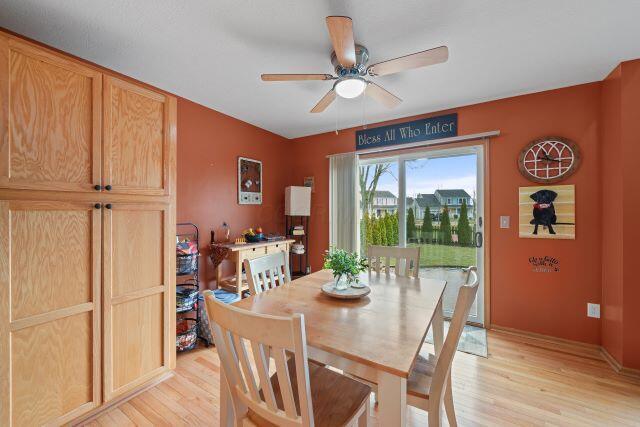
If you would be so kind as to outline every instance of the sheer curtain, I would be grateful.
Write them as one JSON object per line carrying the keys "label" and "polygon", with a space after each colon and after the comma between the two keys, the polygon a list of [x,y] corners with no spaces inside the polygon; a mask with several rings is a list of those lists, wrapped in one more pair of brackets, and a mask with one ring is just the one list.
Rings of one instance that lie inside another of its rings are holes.
{"label": "sheer curtain", "polygon": [[346,153],[330,157],[330,189],[329,196],[330,200],[329,209],[330,246],[353,252],[357,251],[358,237],[358,161],[355,153]]}

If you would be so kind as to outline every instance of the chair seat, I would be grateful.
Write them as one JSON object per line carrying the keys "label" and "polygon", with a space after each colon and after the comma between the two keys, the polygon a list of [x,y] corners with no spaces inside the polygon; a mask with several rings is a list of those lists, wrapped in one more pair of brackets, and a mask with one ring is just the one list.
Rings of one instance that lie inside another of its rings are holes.
{"label": "chair seat", "polygon": [[[314,426],[319,427],[330,427],[343,426],[350,422],[359,409],[369,397],[372,388],[361,383],[310,361],[309,365],[309,379],[314,419]],[[296,408],[299,414],[300,410],[297,387],[295,361],[291,358],[288,362],[288,366]],[[271,379],[278,408],[284,410],[282,399],[276,374]],[[249,410],[249,417],[257,426],[270,426],[273,425],[253,412]]]}
{"label": "chair seat", "polygon": [[418,355],[407,382],[407,393],[422,399],[429,399],[432,378],[434,373],[437,359],[434,354],[430,354],[426,357]]}

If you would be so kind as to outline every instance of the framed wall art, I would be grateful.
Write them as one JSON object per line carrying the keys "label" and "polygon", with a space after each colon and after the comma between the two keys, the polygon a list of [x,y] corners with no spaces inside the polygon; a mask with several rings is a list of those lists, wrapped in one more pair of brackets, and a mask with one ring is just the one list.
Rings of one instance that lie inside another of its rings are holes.
{"label": "framed wall art", "polygon": [[519,238],[564,239],[575,239],[576,218],[575,213],[575,185],[547,185],[543,186],[519,187]]}
{"label": "framed wall art", "polygon": [[238,157],[238,204],[252,204],[257,205],[262,204],[262,192],[263,188],[262,173],[262,161],[251,159],[243,157]]}

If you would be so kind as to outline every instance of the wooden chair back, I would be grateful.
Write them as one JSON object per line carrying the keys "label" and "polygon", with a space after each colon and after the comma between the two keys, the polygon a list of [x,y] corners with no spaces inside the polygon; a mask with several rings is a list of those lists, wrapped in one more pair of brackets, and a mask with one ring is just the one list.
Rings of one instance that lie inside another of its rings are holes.
{"label": "wooden chair back", "polygon": [[245,270],[249,287],[250,294],[255,295],[269,289],[274,288],[283,284],[291,282],[289,267],[289,260],[285,251],[280,252],[249,260],[244,260]]}
{"label": "wooden chair back", "polygon": [[446,338],[441,351],[437,359],[430,390],[430,399],[439,399],[435,402],[440,402],[444,395],[445,387],[445,383],[449,377],[450,370],[452,365],[453,358],[457,349],[461,335],[467,320],[472,305],[475,299],[479,285],[479,281],[476,267],[472,266],[464,270],[467,274],[467,282],[459,289],[455,307]]}
{"label": "wooden chair back", "polygon": [[[247,418],[248,408],[264,420],[280,426],[313,426],[313,413],[310,388],[304,318],[302,314],[295,314],[291,317],[281,317],[254,313],[224,304],[215,299],[212,291],[206,291],[205,297],[209,319],[213,329],[215,344],[219,354],[236,415],[237,425],[243,425],[242,420]],[[269,371],[271,357],[275,362],[278,396],[276,396]],[[296,370],[296,378],[290,378],[288,366],[288,357],[286,351],[293,354]],[[296,407],[292,381],[297,385],[298,411]],[[283,409],[278,408],[278,401]],[[251,346],[247,349],[247,341]]]}
{"label": "wooden chair back", "polygon": [[373,269],[378,275],[383,269],[388,275],[390,272],[393,260],[395,267],[395,272],[396,276],[409,277],[417,278],[419,273],[420,247],[414,247],[406,248],[386,246],[368,246],[369,273]]}

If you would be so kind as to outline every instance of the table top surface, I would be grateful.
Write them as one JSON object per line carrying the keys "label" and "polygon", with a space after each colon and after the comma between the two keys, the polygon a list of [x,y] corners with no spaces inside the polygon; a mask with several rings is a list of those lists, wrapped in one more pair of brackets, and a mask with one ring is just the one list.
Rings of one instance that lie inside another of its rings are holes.
{"label": "table top surface", "polygon": [[320,292],[322,285],[333,280],[332,272],[327,269],[300,278],[287,285],[275,288],[236,302],[235,306],[258,313],[287,316],[300,312],[304,317],[308,345],[398,376],[408,377],[416,356],[422,346],[436,309],[444,291],[446,281],[422,278],[410,278],[363,273],[360,278],[371,287],[371,294],[359,300],[341,300],[332,298]]}

